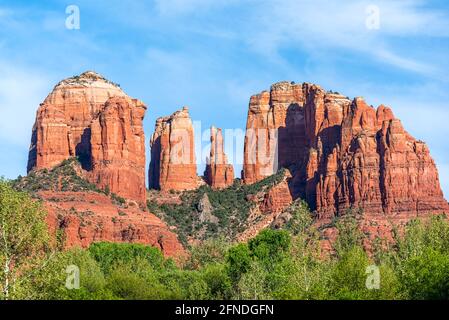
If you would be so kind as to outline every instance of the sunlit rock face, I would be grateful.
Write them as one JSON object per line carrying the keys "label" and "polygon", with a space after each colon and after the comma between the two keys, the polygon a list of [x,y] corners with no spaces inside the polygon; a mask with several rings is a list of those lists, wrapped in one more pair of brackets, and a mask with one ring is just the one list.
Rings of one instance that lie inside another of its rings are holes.
{"label": "sunlit rock face", "polygon": [[207,160],[206,169],[204,174],[206,182],[212,187],[218,189],[225,188],[232,185],[234,181],[234,170],[232,165],[228,164],[228,160],[226,155],[224,151],[224,142],[222,132],[222,130],[218,128],[213,127],[210,129],[211,133],[211,138],[210,136],[211,145],[210,154]]}
{"label": "sunlit rock face", "polygon": [[143,211],[135,206],[121,207],[116,205],[107,195],[91,192],[56,192],[52,191],[38,193],[44,202],[44,206],[48,213],[46,220],[50,233],[54,235],[63,235],[65,249],[76,247],[88,248],[92,243],[105,241],[110,242],[138,243],[152,246],[161,250],[166,257],[181,258],[186,252],[177,237],[163,221],[151,213]]}
{"label": "sunlit rock face", "polygon": [[294,165],[307,154],[306,137],[303,106],[305,97],[303,86],[287,82],[282,82],[272,85],[270,92],[265,91],[257,95],[251,97],[246,128],[243,174],[244,181],[248,184],[254,183],[277,172],[279,168]]}
{"label": "sunlit rock face", "polygon": [[36,119],[33,130],[28,162],[28,171],[54,167],[63,161],[72,157],[77,157],[80,161],[84,170],[88,171],[90,180],[102,188],[108,187],[110,191],[124,197],[145,203],[145,141],[142,122],[146,108],[142,103],[129,97],[115,84],[95,72],[89,71],[80,75],[64,80],[57,84],[53,90],[38,109]]}
{"label": "sunlit rock face", "polygon": [[106,102],[105,107],[97,119],[92,122],[91,127],[91,157],[92,169],[91,180],[95,183],[102,189],[109,187],[111,191],[116,193],[126,198],[138,200],[141,203],[146,203],[146,195],[145,178],[146,174],[145,147],[145,137],[143,129],[143,123],[146,107],[141,101],[124,97],[113,97]]}
{"label": "sunlit rock face", "polygon": [[195,153],[193,125],[189,114],[188,107],[184,108],[167,117],[163,117],[156,120],[155,131],[150,141],[151,151],[151,161],[149,171],[149,188],[164,191],[176,190],[180,191],[196,189],[199,185],[199,179],[197,175],[197,169]]}
{"label": "sunlit rock face", "polygon": [[423,213],[436,213],[448,211],[448,205],[442,194],[437,169],[426,145],[410,136],[404,129],[400,121],[395,118],[391,109],[382,105],[376,109],[366,104],[362,98],[350,99],[337,93],[328,92],[316,85],[305,83],[301,85],[282,81],[272,86],[270,92],[265,91],[251,98],[249,108],[244,156],[243,177],[245,183],[252,184],[274,173],[282,167],[288,168],[293,176],[290,182],[290,191],[295,198],[300,197],[306,200],[311,208],[319,213],[320,217],[329,218],[342,213],[352,207],[363,208],[366,213],[384,213],[390,215],[402,213],[418,214]]}

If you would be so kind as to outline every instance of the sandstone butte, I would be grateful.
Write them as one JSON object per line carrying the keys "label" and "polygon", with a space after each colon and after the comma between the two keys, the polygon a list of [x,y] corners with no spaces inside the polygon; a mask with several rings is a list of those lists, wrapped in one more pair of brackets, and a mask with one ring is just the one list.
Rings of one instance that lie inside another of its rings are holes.
{"label": "sandstone butte", "polygon": [[197,169],[195,153],[194,136],[193,124],[190,118],[188,108],[185,107],[170,116],[158,118],[155,125],[155,131],[150,141],[151,151],[151,159],[149,171],[149,188],[164,191],[174,190],[179,191],[192,190],[198,188],[200,181],[197,175]]}
{"label": "sandstone butte", "polygon": [[281,82],[273,85],[270,92],[265,91],[250,98],[245,141],[243,179],[246,184],[251,184],[273,174],[282,167],[288,168],[292,175],[289,184],[290,191],[294,197],[305,199],[311,208],[316,211],[320,219],[330,219],[345,212],[349,208],[362,208],[366,214],[383,214],[389,216],[405,214],[414,217],[418,215],[449,212],[449,206],[443,195],[436,166],[425,143],[415,139],[405,131],[399,119],[395,118],[391,109],[382,105],[376,109],[366,104],[362,98],[350,99],[337,93],[327,92],[319,86],[307,83],[301,84]]}
{"label": "sandstone butte", "polygon": [[216,189],[220,189],[228,187],[232,185],[234,181],[234,170],[232,165],[228,164],[228,160],[226,155],[224,151],[224,142],[222,132],[220,128],[211,127],[210,132],[210,140],[211,144],[209,157],[207,159],[206,169],[204,173],[205,180],[211,187]]}
{"label": "sandstone butte", "polygon": [[66,247],[77,246],[87,247],[90,243],[100,241],[127,242],[138,242],[158,247],[168,256],[178,256],[183,255],[184,250],[177,237],[161,220],[152,214],[142,210],[138,207],[146,203],[145,172],[145,139],[142,122],[147,108],[141,101],[129,97],[115,84],[95,72],[86,72],[80,75],[61,81],[39,107],[33,131],[28,164],[28,171],[53,168],[67,158],[78,157],[82,166],[78,171],[79,175],[97,185],[100,189],[107,190],[129,200],[135,200],[124,207],[115,203],[106,195],[93,192],[40,192],[48,211],[47,222],[53,232],[63,232]]}
{"label": "sandstone butte", "polygon": [[145,178],[145,139],[142,122],[145,114],[146,106],[141,102],[128,96],[116,85],[95,72],[88,71],[80,75],[61,81],[39,107],[32,133],[32,138],[28,162],[28,171],[54,167],[66,159],[73,157],[78,157],[84,169],[89,172],[88,179],[102,188],[108,187],[110,191],[123,197],[145,203],[146,199]]}

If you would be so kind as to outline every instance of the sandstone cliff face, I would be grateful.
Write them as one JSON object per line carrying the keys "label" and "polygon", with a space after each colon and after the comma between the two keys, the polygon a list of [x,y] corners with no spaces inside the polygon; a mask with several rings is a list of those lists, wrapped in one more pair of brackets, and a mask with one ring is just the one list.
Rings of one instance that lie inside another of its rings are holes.
{"label": "sandstone cliff face", "polygon": [[65,248],[78,247],[88,247],[91,243],[103,241],[117,242],[138,243],[149,245],[161,249],[165,256],[179,258],[186,254],[176,235],[161,220],[151,213],[141,211],[138,207],[122,208],[113,203],[110,198],[105,195],[91,192],[40,192],[39,194],[44,201],[44,205],[48,212],[47,221],[50,230],[53,234],[60,233],[59,239]]}
{"label": "sandstone cliff face", "polygon": [[150,141],[151,149],[151,160],[149,172],[149,184],[150,188],[164,191],[175,190],[179,191],[197,189],[199,181],[197,175],[197,169],[195,153],[193,125],[189,115],[188,108],[186,106],[181,110],[176,112],[170,116],[157,119],[154,133]]}
{"label": "sandstone cliff face", "polygon": [[206,182],[212,187],[217,189],[224,188],[232,185],[234,180],[234,170],[232,165],[228,164],[228,160],[226,155],[224,151],[224,144],[223,139],[222,130],[214,127],[210,127],[211,135],[210,139],[211,143],[210,155],[207,160],[206,169],[204,174]]}
{"label": "sandstone cliff face", "polygon": [[301,106],[304,104],[304,91],[302,86],[287,82],[282,82],[277,84],[273,85],[270,92],[265,91],[258,95],[251,97],[246,128],[243,175],[244,183],[251,184],[276,173],[280,167],[288,167],[304,157],[306,153],[307,149],[305,141],[304,110]]}
{"label": "sandstone cliff face", "polygon": [[107,80],[100,75],[93,72],[86,72],[78,76],[61,81],[54,89],[41,105],[38,111],[33,131],[28,163],[28,171],[54,167],[66,159],[73,157],[78,157],[84,170],[88,170],[91,181],[104,189],[107,185],[113,193],[145,203],[145,148],[142,122],[146,108],[142,103],[130,98],[115,84]]}
{"label": "sandstone cliff face", "polygon": [[[380,106],[377,110],[365,103],[360,97],[352,101],[337,93],[327,92],[318,86],[310,84],[297,85],[284,82],[273,85],[270,93],[265,92],[251,98],[249,111],[245,144],[244,172],[243,176],[245,183],[254,183],[282,167],[289,168],[293,175],[289,185],[293,196],[306,199],[310,207],[318,212],[321,218],[328,218],[344,213],[346,209],[353,207],[361,207],[368,213],[398,214],[403,212],[416,215],[425,212],[434,213],[448,211],[449,207],[441,191],[436,166],[423,142],[416,140],[407,133],[388,107]],[[274,156],[264,158],[265,153]]]}
{"label": "sandstone cliff face", "polygon": [[33,130],[33,134],[28,164],[28,171],[34,169],[51,168],[67,158],[78,156],[83,160],[85,166],[89,167],[90,147],[90,132],[89,128],[91,121],[97,117],[104,107],[105,102],[112,96],[125,96],[125,94],[119,87],[93,72],[85,72],[79,76],[73,77],[62,81],[58,84],[41,105],[37,113],[36,121]]}
{"label": "sandstone cliff face", "polygon": [[141,102],[137,100],[124,97],[113,97],[106,102],[105,107],[97,119],[92,122],[91,127],[92,171],[92,180],[102,189],[109,187],[112,192],[119,194],[123,197],[137,200],[141,203],[146,203],[145,170],[145,139],[142,122],[146,111],[146,106]]}

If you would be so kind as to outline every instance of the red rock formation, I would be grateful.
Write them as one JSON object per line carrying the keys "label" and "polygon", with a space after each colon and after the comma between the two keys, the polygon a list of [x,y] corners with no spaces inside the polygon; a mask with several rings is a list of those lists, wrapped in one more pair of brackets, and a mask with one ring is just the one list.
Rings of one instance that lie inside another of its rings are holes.
{"label": "red rock formation", "polygon": [[280,167],[288,167],[296,163],[299,159],[303,158],[307,150],[305,147],[305,129],[303,124],[304,112],[302,106],[304,103],[304,89],[302,86],[287,82],[283,82],[273,85],[270,92],[265,91],[258,95],[251,97],[246,128],[243,175],[245,183],[250,184],[254,183],[277,172]]}
{"label": "red rock formation", "polygon": [[109,187],[111,192],[116,193],[125,198],[138,200],[141,203],[146,203],[145,171],[145,139],[142,122],[146,111],[146,107],[142,102],[124,97],[113,97],[106,102],[105,107],[97,119],[92,122],[91,127],[92,171],[91,180],[95,183],[102,189]]}
{"label": "red rock formation", "polygon": [[[251,98],[245,145],[244,172],[243,176],[246,183],[252,183],[282,167],[288,167],[293,175],[290,188],[294,196],[306,199],[310,207],[318,212],[322,218],[330,218],[352,207],[363,208],[365,212],[372,214],[394,214],[405,213],[412,214],[449,212],[449,206],[444,198],[440,187],[436,165],[430,156],[428,149],[424,143],[416,140],[407,133],[388,107],[381,106],[376,110],[357,97],[353,102],[339,94],[325,91],[316,85],[306,84],[300,86],[283,82],[273,86],[270,93],[265,92]],[[265,163],[260,155],[265,154],[277,155]]]}
{"label": "red rock formation", "polygon": [[81,158],[85,167],[89,167],[90,149],[90,122],[97,117],[104,107],[105,102],[112,96],[125,96],[124,92],[117,86],[94,72],[86,72],[80,75],[61,81],[53,90],[41,105],[38,111],[34,127],[28,164],[28,172],[34,169],[51,168],[66,159],[77,156]]}
{"label": "red rock formation", "polygon": [[151,189],[156,189],[164,191],[175,190],[179,191],[197,189],[199,181],[197,175],[197,170],[195,153],[193,125],[189,115],[188,108],[186,106],[181,110],[176,112],[170,116],[157,119],[154,133],[151,139],[151,160],[149,172],[149,185]]}
{"label": "red rock formation", "polygon": [[248,199],[253,205],[250,211],[250,214],[247,221],[249,227],[237,236],[237,241],[244,242],[254,237],[262,230],[270,226],[279,216],[285,210],[292,204],[293,200],[291,193],[290,193],[288,181],[292,176],[286,171],[282,180],[274,185],[267,188],[256,194],[249,196]]}
{"label": "red rock formation", "polygon": [[210,136],[211,144],[210,155],[207,160],[206,170],[204,174],[207,183],[214,188],[225,188],[232,185],[234,180],[234,170],[232,165],[228,164],[227,156],[224,151],[224,145],[222,133],[222,130],[211,126],[211,138]]}
{"label": "red rock formation", "polygon": [[52,167],[71,157],[78,157],[84,169],[90,172],[88,178],[102,188],[108,187],[113,192],[123,197],[145,203],[145,148],[142,122],[146,108],[142,103],[130,98],[115,84],[93,72],[85,72],[79,76],[73,77],[60,82],[40,106],[34,126],[28,164],[28,171]]}
{"label": "red rock formation", "polygon": [[91,243],[103,241],[116,242],[140,243],[153,246],[162,250],[165,256],[177,258],[182,257],[185,253],[183,248],[176,236],[160,219],[150,213],[141,211],[138,207],[123,208],[113,203],[110,198],[103,194],[82,192],[52,192],[39,192],[43,200],[48,213],[47,220],[50,230],[54,235],[58,231],[63,235],[58,238],[63,241],[63,246],[67,248],[76,247],[88,247]]}

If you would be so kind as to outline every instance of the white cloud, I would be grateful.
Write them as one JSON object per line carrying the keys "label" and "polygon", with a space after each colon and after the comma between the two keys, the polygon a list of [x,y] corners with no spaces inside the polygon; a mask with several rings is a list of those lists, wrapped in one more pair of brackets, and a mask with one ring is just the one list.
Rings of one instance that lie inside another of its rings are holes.
{"label": "white cloud", "polygon": [[[247,38],[248,42],[258,51],[276,59],[276,53],[283,47],[299,47],[308,51],[312,54],[327,50],[327,55],[338,55],[337,50],[341,49],[362,54],[387,64],[403,69],[423,74],[434,75],[436,68],[413,57],[413,52],[400,53],[402,48],[396,46],[395,39],[399,37],[413,37],[424,36],[445,37],[449,36],[449,16],[437,11],[422,8],[422,1],[357,1],[353,0],[341,1],[326,1],[322,0],[306,1],[286,0],[288,1],[262,1],[252,16],[248,18],[247,34],[243,33]],[[366,27],[367,14],[366,8],[373,4],[378,6],[380,13],[380,30],[371,30]]]}
{"label": "white cloud", "polygon": [[4,61],[0,61],[0,97],[0,141],[16,145],[22,147],[28,147],[30,142],[31,134],[31,129],[33,125],[37,108],[49,92],[50,84],[50,80],[46,78],[45,73],[38,73],[26,68],[18,67]]}
{"label": "white cloud", "polygon": [[380,49],[374,52],[378,59],[392,65],[394,65],[400,68],[412,71],[419,73],[431,75],[436,75],[439,71],[435,68],[425,63],[420,62],[400,56],[390,51],[384,49]]}

